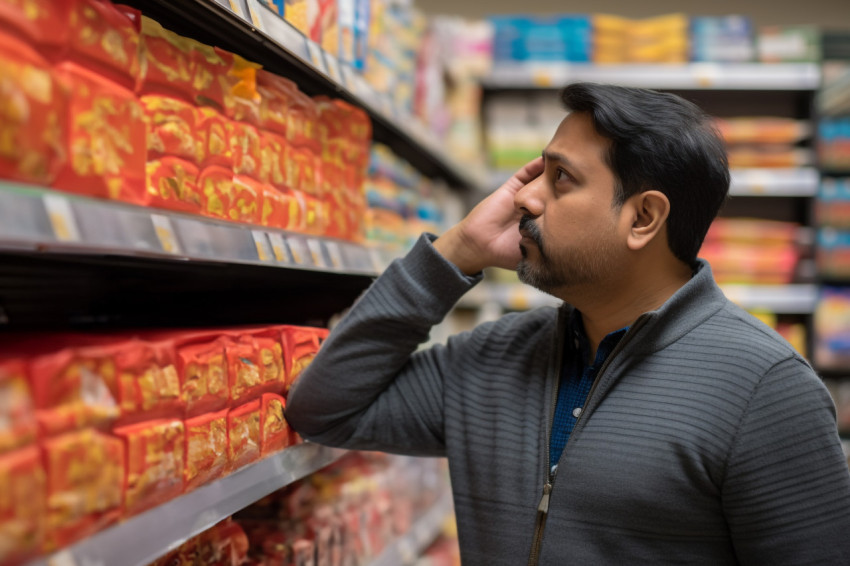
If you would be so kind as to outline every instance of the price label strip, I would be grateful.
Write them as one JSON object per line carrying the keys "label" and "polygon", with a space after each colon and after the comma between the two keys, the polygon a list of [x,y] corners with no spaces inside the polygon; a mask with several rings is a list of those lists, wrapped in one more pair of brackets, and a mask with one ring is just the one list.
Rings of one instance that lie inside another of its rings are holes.
{"label": "price label strip", "polygon": [[328,75],[338,84],[343,84],[343,76],[339,60],[334,56],[329,53],[324,53],[324,59],[326,64]]}
{"label": "price label strip", "polygon": [[274,258],[277,262],[288,264],[292,263],[286,241],[282,235],[277,233],[270,233],[267,234],[271,247]]}
{"label": "price label strip", "polygon": [[324,257],[321,242],[315,239],[311,238],[307,240],[307,246],[315,266],[323,268],[327,268],[328,267]]}
{"label": "price label strip", "polygon": [[51,194],[47,194],[43,196],[43,202],[56,239],[63,242],[80,242],[81,238],[74,214],[73,214],[69,200],[63,196]]}
{"label": "price label strip", "polygon": [[341,64],[341,70],[343,79],[343,83],[347,90],[355,94],[357,93],[357,88],[358,88],[356,76],[356,72],[351,66],[346,64]]}
{"label": "price label strip", "polygon": [[252,234],[259,260],[263,262],[270,262],[273,260],[274,254],[266,233],[259,230],[252,230]]}
{"label": "price label strip", "polygon": [[343,270],[343,262],[341,250],[339,245],[335,242],[325,242],[325,248],[328,253],[328,258],[330,259],[331,267],[336,270]]}
{"label": "price label strip", "polygon": [[310,39],[306,40],[309,60],[318,71],[328,76],[328,71],[325,64],[324,53],[320,46],[315,42]]}
{"label": "price label strip", "polygon": [[169,218],[165,216],[152,213],[151,218],[155,232],[164,251],[171,254],[178,254],[182,252],[173,226]]}
{"label": "price label strip", "polygon": [[311,257],[310,252],[304,242],[304,241],[298,238],[287,238],[286,241],[295,263],[299,265],[311,265],[310,261]]}

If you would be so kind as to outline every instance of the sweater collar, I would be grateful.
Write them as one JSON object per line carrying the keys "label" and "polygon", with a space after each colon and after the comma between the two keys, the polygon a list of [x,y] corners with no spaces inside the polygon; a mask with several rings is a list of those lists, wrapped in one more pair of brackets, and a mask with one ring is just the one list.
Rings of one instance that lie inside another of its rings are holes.
{"label": "sweater collar", "polygon": [[[725,306],[727,299],[714,280],[709,263],[699,258],[695,264],[694,273],[690,280],[678,290],[658,309],[643,314],[636,320],[641,324],[633,324],[640,338],[636,342],[642,352],[648,353],[660,350],[674,342],[702,323]],[[567,320],[571,323],[576,320],[576,312],[571,312]],[[576,311],[570,306],[565,307],[570,311]]]}

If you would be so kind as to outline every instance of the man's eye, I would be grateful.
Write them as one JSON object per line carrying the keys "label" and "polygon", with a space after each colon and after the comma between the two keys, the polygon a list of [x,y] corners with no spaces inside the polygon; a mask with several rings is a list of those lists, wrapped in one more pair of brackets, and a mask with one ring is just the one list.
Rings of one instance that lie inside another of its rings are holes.
{"label": "man's eye", "polygon": [[556,175],[556,181],[559,181],[557,182],[568,180],[569,178],[568,174],[563,170],[562,169],[558,169]]}

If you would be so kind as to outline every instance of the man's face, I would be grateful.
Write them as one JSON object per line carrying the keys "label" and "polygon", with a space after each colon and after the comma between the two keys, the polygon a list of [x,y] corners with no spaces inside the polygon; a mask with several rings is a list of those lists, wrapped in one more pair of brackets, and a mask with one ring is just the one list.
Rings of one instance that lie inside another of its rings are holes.
{"label": "man's face", "polygon": [[590,116],[575,112],[564,119],[544,152],[544,173],[517,192],[514,204],[524,215],[520,223],[522,259],[517,269],[520,280],[547,292],[564,297],[577,290],[591,290],[612,281],[627,248],[623,230],[627,225],[620,214],[622,209],[613,205],[616,178],[603,159],[611,142],[595,131]]}

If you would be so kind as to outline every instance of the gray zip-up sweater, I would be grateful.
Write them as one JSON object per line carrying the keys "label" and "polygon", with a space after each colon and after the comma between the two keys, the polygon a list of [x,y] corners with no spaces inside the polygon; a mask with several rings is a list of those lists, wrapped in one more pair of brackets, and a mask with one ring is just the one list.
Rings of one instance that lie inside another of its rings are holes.
{"label": "gray zip-up sweater", "polygon": [[837,436],[834,407],[824,386],[808,364],[772,330],[729,302],[713,281],[708,265],[702,262],[693,278],[659,309],[642,315],[631,327],[602,370],[562,454],[545,515],[538,512],[548,471],[548,441],[562,356],[574,355],[566,339],[569,306],[508,315],[450,339],[447,345],[416,351],[431,329],[476,282],[440,256],[425,235],[405,258],[395,261],[349,311],[289,395],[287,413],[291,425],[309,440],[340,447],[448,457],[463,566],[521,565],[527,563],[541,516],[547,517],[540,544],[539,565],[619,565],[632,564],[747,565],[850,565],[850,473]]}

